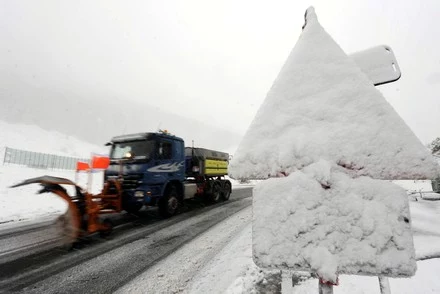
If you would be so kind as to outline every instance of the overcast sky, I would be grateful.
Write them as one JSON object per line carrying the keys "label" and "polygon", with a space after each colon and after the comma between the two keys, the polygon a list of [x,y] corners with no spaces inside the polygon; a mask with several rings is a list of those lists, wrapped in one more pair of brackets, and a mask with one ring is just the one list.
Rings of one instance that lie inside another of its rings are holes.
{"label": "overcast sky", "polygon": [[33,85],[65,91],[86,93],[99,91],[124,100],[137,100],[218,126],[244,133],[301,32],[304,12],[309,5],[314,5],[320,22],[346,53],[351,53],[381,44],[388,44],[393,48],[402,72],[402,79],[392,84],[380,86],[380,90],[421,140],[425,144],[440,135],[440,105],[438,93],[440,89],[440,1],[385,1],[379,0],[347,1],[252,1],[248,0],[196,1],[31,1],[1,0],[0,5],[0,66],[2,75],[12,72]]}

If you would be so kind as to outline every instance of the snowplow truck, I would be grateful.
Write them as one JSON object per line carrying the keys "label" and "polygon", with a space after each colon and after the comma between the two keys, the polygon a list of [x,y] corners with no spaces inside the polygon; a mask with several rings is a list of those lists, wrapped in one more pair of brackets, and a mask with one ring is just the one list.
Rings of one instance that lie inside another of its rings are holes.
{"label": "snowplow truck", "polygon": [[163,217],[170,217],[178,211],[179,206],[184,200],[197,197],[201,197],[210,202],[216,202],[228,200],[232,189],[231,182],[225,178],[228,172],[229,153],[221,152],[202,148],[184,147],[184,140],[165,131],[154,133],[139,133],[114,137],[107,145],[111,146],[110,155],[110,164],[104,175],[105,182],[117,180],[121,183],[122,195],[122,208],[131,213],[137,212],[142,206],[158,206],[159,212]]}
{"label": "snowplow truck", "polygon": [[[119,213],[123,210],[133,213],[139,210],[143,205],[152,206],[158,206],[160,214],[165,217],[169,217],[177,213],[180,204],[186,199],[201,197],[210,202],[216,202],[229,199],[231,192],[231,182],[224,178],[227,174],[229,154],[207,149],[189,147],[185,148],[183,140],[166,132],[142,133],[114,137],[107,145],[111,146],[109,167],[105,170],[103,190],[98,194],[93,194],[68,179],[49,176],[45,176],[28,179],[10,187],[16,187],[33,184],[40,184],[42,188],[37,193],[52,193],[65,200],[68,205],[67,212],[58,219],[63,228],[63,244],[72,244],[84,237],[96,233],[106,236],[112,231],[113,223],[106,215]],[[70,195],[67,190],[68,186],[74,191],[74,195]]]}

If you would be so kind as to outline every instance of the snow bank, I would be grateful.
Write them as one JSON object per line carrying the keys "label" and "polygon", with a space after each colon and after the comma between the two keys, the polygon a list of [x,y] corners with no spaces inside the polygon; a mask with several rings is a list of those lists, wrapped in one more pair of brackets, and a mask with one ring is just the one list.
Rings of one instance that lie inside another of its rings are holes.
{"label": "snow bank", "polygon": [[[220,251],[216,256],[211,259],[210,263],[206,265],[194,279],[188,293],[251,293],[254,286],[262,277],[261,270],[252,262],[252,249],[251,245],[252,241],[252,232],[250,224],[247,226]],[[253,279],[247,279],[249,275]]]}
{"label": "snow bank", "polygon": [[417,202],[414,200],[410,202],[411,207],[412,227],[417,259],[422,259],[431,258],[434,256],[440,257],[440,201],[434,201],[424,200],[424,198],[419,198]]}
{"label": "snow bank", "polygon": [[307,15],[307,25],[271,88],[235,153],[230,166],[230,176],[234,178],[265,178],[276,175],[281,172],[289,173],[323,159],[329,160],[347,168],[353,176],[367,175],[379,179],[415,179],[430,178],[439,173],[439,169],[428,149],[424,147],[414,134],[353,60],[347,56],[334,40],[324,30],[318,22],[314,11],[310,8]]}
{"label": "snow bank", "polygon": [[432,191],[432,187],[431,180],[410,181],[408,180],[395,180],[393,182],[408,191],[408,193],[419,192],[430,192]]}
{"label": "snow bank", "polygon": [[421,193],[422,196],[421,197],[426,200],[440,200],[440,195],[439,193],[435,193],[433,192],[431,193]]}
{"label": "snow bank", "polygon": [[[302,171],[298,171],[285,178],[270,179],[260,183],[254,188],[253,213],[253,245],[255,262],[262,267],[271,268],[275,267],[317,272],[323,279],[336,280],[336,273],[376,275],[385,273],[389,276],[412,276],[416,269],[414,246],[412,240],[408,202],[405,190],[391,183],[364,177],[353,179],[344,173],[342,168],[336,165],[332,166],[327,162],[322,161],[306,168]],[[268,202],[268,194],[271,198]]]}
{"label": "snow bank", "polygon": [[262,180],[245,180],[241,181],[234,179],[231,178],[227,176],[225,178],[231,182],[233,190],[234,189],[238,189],[250,187],[254,187],[255,185],[261,181]]}

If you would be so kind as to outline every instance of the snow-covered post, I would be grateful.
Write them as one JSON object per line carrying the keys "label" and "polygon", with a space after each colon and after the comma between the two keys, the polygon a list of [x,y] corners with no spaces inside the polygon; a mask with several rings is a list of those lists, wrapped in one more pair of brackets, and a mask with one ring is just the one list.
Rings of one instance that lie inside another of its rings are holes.
{"label": "snow-covered post", "polygon": [[92,193],[93,185],[93,171],[94,173],[93,169],[90,169],[88,172],[87,183],[87,187],[86,191],[89,193]]}
{"label": "snow-covered post", "polygon": [[8,152],[8,147],[5,146],[3,149],[3,151],[2,164],[5,165],[7,152]]}
{"label": "snow-covered post", "polygon": [[379,276],[379,283],[381,294],[391,294],[391,291],[389,281],[387,277],[383,277]]}
{"label": "snow-covered post", "polygon": [[[388,277],[408,277],[414,275],[416,270],[415,252],[413,243],[408,198],[405,190],[386,180],[405,179],[426,179],[438,174],[439,167],[427,150],[374,85],[380,83],[382,77],[359,66],[363,59],[349,57],[320,25],[313,8],[308,8],[306,15],[306,24],[298,41],[276,79],[235,153],[230,165],[230,176],[237,179],[266,178],[253,189],[253,255],[255,263],[263,268],[313,272],[328,284],[321,286],[322,291],[330,291],[332,284],[338,284],[338,274],[357,274]],[[384,63],[380,65],[396,75],[387,82],[400,78],[397,63]],[[385,61],[392,52],[386,45]]]}
{"label": "snow-covered post", "polygon": [[329,284],[321,283],[321,281],[319,281],[319,294],[333,294],[333,285]]}
{"label": "snow-covered post", "polygon": [[[84,161],[78,161],[76,164],[75,179],[75,183],[78,185],[83,185],[81,184],[80,183],[80,179],[79,174],[84,172],[88,173],[87,178],[88,180],[90,171],[90,164]],[[89,188],[87,185],[87,192]],[[88,186],[88,183],[87,184]]]}
{"label": "snow-covered post", "polygon": [[93,174],[101,172],[102,173],[107,169],[110,163],[110,159],[108,155],[98,154],[92,153],[90,168],[89,178],[88,183],[88,189],[89,193],[93,193],[93,183],[92,185]]}

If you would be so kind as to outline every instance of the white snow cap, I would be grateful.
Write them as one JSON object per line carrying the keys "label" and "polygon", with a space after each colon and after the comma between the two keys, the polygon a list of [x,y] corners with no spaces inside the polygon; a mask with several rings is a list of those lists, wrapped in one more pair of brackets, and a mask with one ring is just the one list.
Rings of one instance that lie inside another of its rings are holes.
{"label": "white snow cap", "polygon": [[318,21],[317,16],[315,12],[313,5],[306,10],[305,17],[305,26],[310,22],[314,22],[314,23]]}
{"label": "white snow cap", "polygon": [[230,165],[230,176],[234,178],[265,178],[276,175],[281,172],[290,173],[323,159],[343,167],[354,177],[367,175],[377,179],[420,179],[434,177],[440,171],[432,156],[368,78],[350,57],[349,58],[319,23],[312,6],[306,13],[306,24],[300,37],[275,81],[240,144]]}

